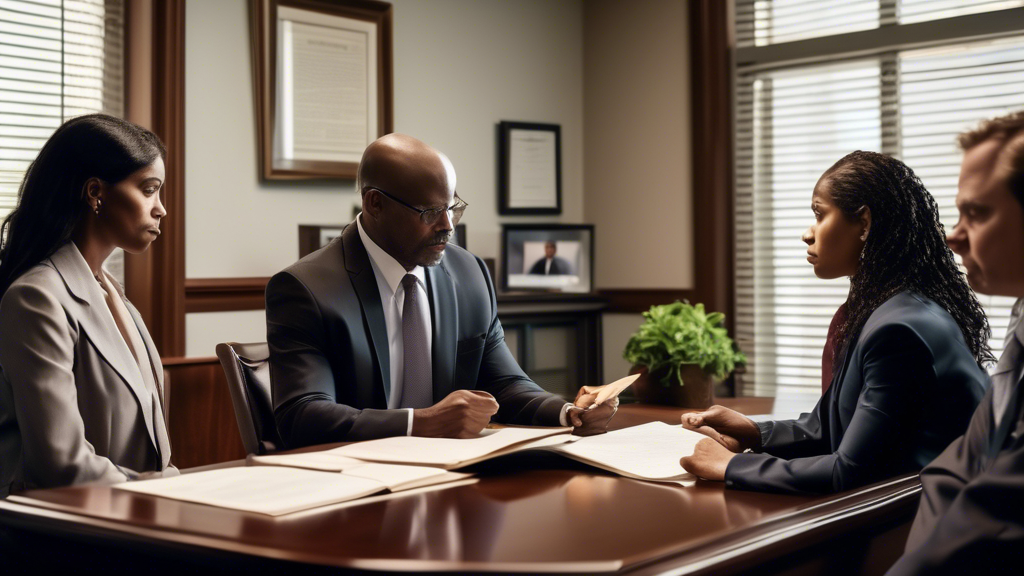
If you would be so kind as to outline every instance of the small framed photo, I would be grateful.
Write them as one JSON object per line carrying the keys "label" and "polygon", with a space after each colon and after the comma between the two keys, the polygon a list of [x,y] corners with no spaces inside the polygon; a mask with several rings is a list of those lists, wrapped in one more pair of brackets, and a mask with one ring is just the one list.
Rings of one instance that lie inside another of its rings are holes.
{"label": "small framed photo", "polygon": [[593,292],[594,225],[548,225],[508,224],[503,226],[502,237],[502,251],[503,271],[501,285],[503,290],[541,290],[563,292],[584,293]]}
{"label": "small framed photo", "polygon": [[346,225],[299,225],[299,259],[327,245],[341,235]]}
{"label": "small framed photo", "polygon": [[560,125],[548,124],[502,121],[498,126],[499,213],[505,215],[549,215],[562,213],[560,142]]}

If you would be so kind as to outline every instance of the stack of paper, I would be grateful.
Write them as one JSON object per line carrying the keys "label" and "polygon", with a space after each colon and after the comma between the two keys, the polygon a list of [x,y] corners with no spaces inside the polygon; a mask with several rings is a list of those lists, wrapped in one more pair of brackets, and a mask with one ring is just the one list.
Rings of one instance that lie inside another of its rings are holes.
{"label": "stack of paper", "polygon": [[356,443],[319,454],[324,458],[346,457],[370,461],[435,466],[450,470],[459,468],[502,455],[531,450],[551,451],[626,477],[652,481],[675,482],[695,479],[679,463],[682,457],[692,455],[695,444],[706,436],[677,425],[655,422],[599,435],[582,438],[570,435],[567,429],[506,428],[486,431],[488,435],[469,440],[398,437]]}
{"label": "stack of paper", "polygon": [[455,473],[436,468],[359,463],[356,467],[343,473],[319,471],[283,466],[256,466],[227,468],[181,475],[176,477],[148,480],[115,485],[115,489],[237,510],[276,516],[356,499],[382,492],[393,492],[469,478],[468,474]]}
{"label": "stack of paper", "polygon": [[395,437],[359,442],[332,450],[333,454],[362,460],[400,464],[434,466],[450,470],[459,468],[495,457],[521,450],[524,445],[548,437],[559,438],[558,444],[570,440],[571,428],[508,427],[494,430],[486,430],[479,438],[465,439],[431,438],[409,436]]}
{"label": "stack of paper", "polygon": [[675,425],[655,422],[589,437],[583,438],[576,442],[551,446],[546,449],[594,466],[626,477],[650,481],[673,482],[695,480],[695,476],[685,471],[680,464],[680,458],[692,455],[696,444],[707,436]]}

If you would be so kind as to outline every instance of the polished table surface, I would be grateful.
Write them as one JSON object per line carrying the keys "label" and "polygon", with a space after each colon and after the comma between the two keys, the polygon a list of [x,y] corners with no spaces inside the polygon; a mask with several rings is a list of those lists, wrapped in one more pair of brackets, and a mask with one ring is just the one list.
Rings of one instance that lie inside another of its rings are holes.
{"label": "polished table surface", "polygon": [[[286,561],[288,565],[377,571],[471,571],[593,573],[740,573],[756,567],[761,571],[816,572],[836,563],[891,562],[901,547],[906,525],[915,510],[920,487],[915,475],[834,496],[795,496],[726,490],[722,483],[701,482],[689,487],[642,482],[614,476],[551,454],[518,454],[476,465],[477,479],[455,485],[375,497],[275,518],[119,491],[103,486],[84,486],[26,492],[0,502],[0,524],[15,532],[68,536],[131,547],[141,553],[205,554]],[[617,428],[655,420],[678,422],[680,409],[624,405],[614,420]],[[830,551],[830,539],[844,534],[844,552]],[[754,403],[743,411],[763,414],[764,402]],[[863,542],[849,549],[856,533]]]}

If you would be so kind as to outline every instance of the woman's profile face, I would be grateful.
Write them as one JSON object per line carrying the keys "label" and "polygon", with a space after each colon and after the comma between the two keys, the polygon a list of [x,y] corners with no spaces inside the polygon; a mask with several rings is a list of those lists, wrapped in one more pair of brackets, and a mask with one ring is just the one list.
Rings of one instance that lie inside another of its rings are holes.
{"label": "woman's profile face", "polygon": [[865,233],[864,223],[858,219],[850,219],[833,203],[827,181],[819,180],[812,195],[812,209],[816,221],[801,237],[808,246],[808,260],[813,266],[815,275],[823,280],[855,275],[858,267],[860,254],[866,241],[860,239]]}
{"label": "woman's profile face", "polygon": [[131,253],[142,253],[159,236],[161,219],[167,214],[160,198],[165,176],[164,160],[158,157],[153,163],[138,170],[119,182],[106,186],[101,197],[102,202],[97,219],[98,223],[97,230],[109,242]]}

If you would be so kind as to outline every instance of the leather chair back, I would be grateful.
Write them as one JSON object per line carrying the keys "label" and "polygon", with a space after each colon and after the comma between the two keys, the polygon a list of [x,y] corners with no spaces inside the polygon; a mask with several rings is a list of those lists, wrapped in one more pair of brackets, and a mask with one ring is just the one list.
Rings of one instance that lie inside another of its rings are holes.
{"label": "leather chair back", "polygon": [[249,454],[263,454],[284,448],[276,425],[273,408],[269,364],[269,348],[267,342],[246,344],[230,342],[217,345],[216,352],[225,373],[243,445]]}

